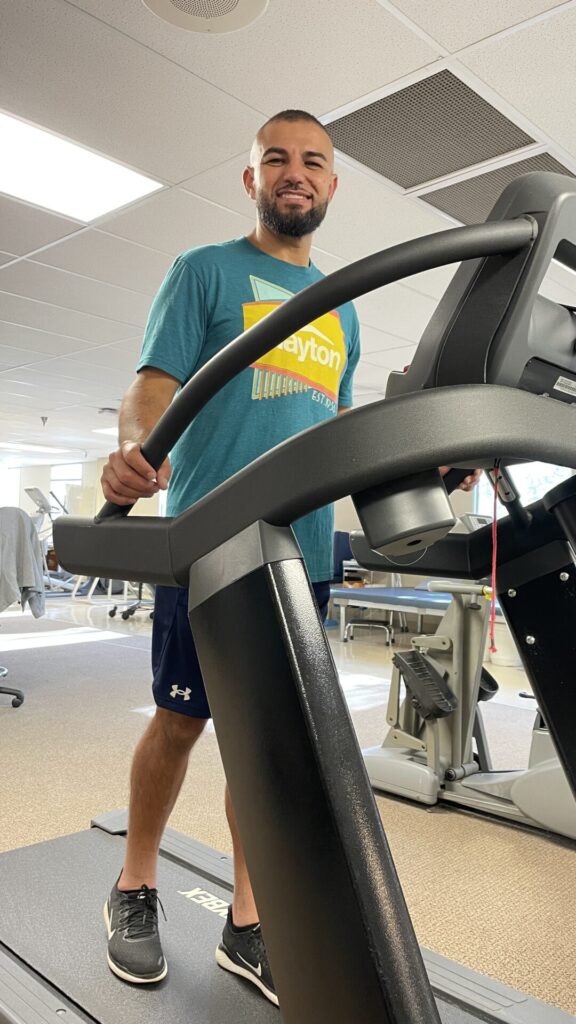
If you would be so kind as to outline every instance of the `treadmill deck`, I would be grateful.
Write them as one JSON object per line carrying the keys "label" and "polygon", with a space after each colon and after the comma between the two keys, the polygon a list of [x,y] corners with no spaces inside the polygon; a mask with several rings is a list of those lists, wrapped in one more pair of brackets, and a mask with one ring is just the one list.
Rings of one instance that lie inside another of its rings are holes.
{"label": "treadmill deck", "polygon": [[[281,1013],[249,983],[219,968],[214,958],[230,896],[230,859],[167,829],[159,869],[159,890],[168,922],[159,915],[163,946],[169,967],[167,979],[155,986],[137,986],[122,982],[109,970],[106,960],[106,935],[102,912],[105,899],[121,868],[125,839],[99,827],[0,855],[3,901],[0,928],[0,1024],[39,1024],[62,1018],[72,1024],[85,1020],[108,1024],[157,1024],[158,1020],[174,1024],[281,1024]],[[481,1020],[517,1022],[521,1024],[567,1024],[571,1017],[496,984],[496,997],[484,988],[476,1015],[437,996],[442,1024],[474,1024]],[[443,970],[444,958],[425,953],[426,964],[436,991]],[[471,978],[490,984],[490,980],[452,965],[454,980],[447,984],[462,987],[462,970],[472,993]],[[196,850],[201,869],[184,864],[187,847]],[[120,818],[116,812],[108,817],[113,827]],[[222,882],[214,881],[220,864]],[[507,992],[519,997],[501,999]]]}

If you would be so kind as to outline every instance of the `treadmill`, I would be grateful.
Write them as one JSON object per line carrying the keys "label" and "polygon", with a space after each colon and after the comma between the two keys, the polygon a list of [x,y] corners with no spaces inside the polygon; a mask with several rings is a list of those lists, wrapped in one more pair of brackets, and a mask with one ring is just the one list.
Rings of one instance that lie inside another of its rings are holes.
{"label": "treadmill", "polygon": [[[0,866],[5,896],[0,927],[0,1022],[14,1024],[67,1021],[211,1024],[279,1021],[289,1024],[467,1024],[480,1020],[528,1024],[564,1024],[574,1018],[419,949],[291,523],[319,506],[352,494],[370,551],[401,553],[440,542],[456,521],[437,465],[491,465],[496,459],[546,461],[576,469],[573,409],[515,384],[476,382],[429,386],[366,406],[308,430],[271,450],[174,519],[132,517],[108,502],[94,522],[67,517],[55,523],[55,544],[69,572],[189,586],[189,612],[222,757],[243,840],[281,1008],[277,1010],[250,987],[218,968],[213,959],[230,890],[230,860],[167,829],[163,841],[160,885],[170,919],[164,942],[170,970],[166,982],[145,991],[121,983],[106,967],[100,906],[122,858],[123,817],[106,816],[84,832],[1,855]],[[438,330],[446,332],[471,298],[476,338],[496,340],[508,326],[526,322],[526,282],[536,306],[536,285],[567,238],[576,238],[576,182],[559,175],[530,175],[508,186],[505,216],[499,203],[486,224],[445,231],[370,256],[301,292],[218,354],[189,381],[142,447],[148,462],[158,467],[192,417],[233,375],[317,316],[374,288],[436,266],[467,260],[465,283],[449,289],[453,313]],[[560,676],[541,679],[551,733],[575,793],[574,698]],[[569,496],[548,513],[569,569],[574,497]],[[573,314],[558,307],[553,310],[563,323]]]}

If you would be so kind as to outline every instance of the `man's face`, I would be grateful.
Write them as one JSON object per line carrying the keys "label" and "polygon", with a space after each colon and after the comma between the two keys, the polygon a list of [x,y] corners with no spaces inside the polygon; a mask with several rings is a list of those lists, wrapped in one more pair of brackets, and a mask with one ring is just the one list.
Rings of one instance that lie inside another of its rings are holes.
{"label": "man's face", "polygon": [[337,178],[333,171],[333,146],[326,132],[311,121],[278,121],[269,125],[259,133],[251,152],[251,165],[244,171],[244,182],[247,192],[256,203],[260,221],[277,236],[300,237],[313,233],[323,220],[337,185]]}

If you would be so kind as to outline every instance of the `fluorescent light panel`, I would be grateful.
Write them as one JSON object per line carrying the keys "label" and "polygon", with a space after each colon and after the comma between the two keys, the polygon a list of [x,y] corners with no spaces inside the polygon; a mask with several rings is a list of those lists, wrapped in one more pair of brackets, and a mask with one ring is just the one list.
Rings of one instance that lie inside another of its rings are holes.
{"label": "fluorescent light panel", "polygon": [[83,222],[88,222],[161,188],[161,184],[64,139],[0,112],[0,150],[3,154],[0,163],[0,191],[9,195]]}
{"label": "fluorescent light panel", "polygon": [[0,450],[30,452],[38,453],[55,454],[65,453],[70,451],[70,449],[65,449],[33,444],[9,442],[0,442]]}
{"label": "fluorescent light panel", "polygon": [[108,428],[101,428],[95,429],[91,432],[98,434],[113,436],[118,436],[118,427],[110,427]]}

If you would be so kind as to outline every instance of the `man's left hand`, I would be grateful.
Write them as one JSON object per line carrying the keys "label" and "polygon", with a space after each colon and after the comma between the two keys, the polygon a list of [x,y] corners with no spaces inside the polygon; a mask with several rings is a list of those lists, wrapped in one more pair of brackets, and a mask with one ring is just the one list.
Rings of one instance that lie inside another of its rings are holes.
{"label": "man's left hand", "polygon": [[[471,492],[477,485],[481,477],[483,470],[477,467],[473,472],[462,480],[457,489],[467,492]],[[442,466],[438,468],[443,477],[454,467],[448,466]]]}

